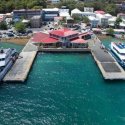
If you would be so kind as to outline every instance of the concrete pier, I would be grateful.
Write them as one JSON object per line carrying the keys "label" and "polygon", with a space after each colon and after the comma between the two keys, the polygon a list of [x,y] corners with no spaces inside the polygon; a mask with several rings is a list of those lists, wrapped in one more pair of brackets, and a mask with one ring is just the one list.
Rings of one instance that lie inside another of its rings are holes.
{"label": "concrete pier", "polygon": [[31,43],[29,42],[31,41],[29,41],[24,48],[20,54],[19,53],[19,58],[17,59],[15,63],[11,69],[4,78],[3,81],[6,82],[10,81],[11,82],[16,82],[14,81],[20,82],[24,82],[26,79],[32,66],[34,60],[37,53],[37,47]]}
{"label": "concrete pier", "polygon": [[94,38],[90,40],[89,41],[89,48],[86,49],[82,48],[47,48],[41,48],[34,45],[29,41],[23,49],[19,56],[20,58],[16,60],[15,64],[13,66],[9,72],[7,74],[3,80],[5,82],[11,81],[12,82],[16,82],[14,81],[20,82],[24,82],[26,79],[30,70],[34,60],[37,53],[37,51],[46,52],[91,52],[93,57],[97,64],[104,78],[104,79],[109,80],[124,79],[125,81],[125,72],[121,67],[116,61],[110,53],[104,48],[102,48],[102,44],[100,40],[98,38]]}
{"label": "concrete pier", "polygon": [[116,61],[112,55],[104,48],[102,48],[102,44],[100,40],[97,37],[95,40],[94,38],[93,45],[91,45],[91,51],[92,55],[94,58],[94,59],[96,62],[104,78],[104,79],[109,80],[123,79],[124,81],[125,77],[125,72],[121,67]]}

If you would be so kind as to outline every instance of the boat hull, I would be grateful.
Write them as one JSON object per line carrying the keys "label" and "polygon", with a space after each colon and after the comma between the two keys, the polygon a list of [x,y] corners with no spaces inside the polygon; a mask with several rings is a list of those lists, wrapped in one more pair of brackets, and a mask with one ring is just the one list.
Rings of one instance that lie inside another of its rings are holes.
{"label": "boat hull", "polygon": [[12,61],[10,61],[3,70],[3,71],[0,72],[0,81],[2,81],[4,77],[10,69],[12,66],[14,62]]}
{"label": "boat hull", "polygon": [[110,49],[110,52],[111,54],[116,60],[120,65],[121,66],[125,69],[125,64],[121,62],[123,61],[121,60],[120,59],[112,49]]}
{"label": "boat hull", "polygon": [[10,60],[4,68],[0,73],[0,82],[1,82],[7,73],[11,68],[12,66],[15,62],[18,56],[18,52],[17,54],[16,50],[13,50],[12,54],[12,58]]}

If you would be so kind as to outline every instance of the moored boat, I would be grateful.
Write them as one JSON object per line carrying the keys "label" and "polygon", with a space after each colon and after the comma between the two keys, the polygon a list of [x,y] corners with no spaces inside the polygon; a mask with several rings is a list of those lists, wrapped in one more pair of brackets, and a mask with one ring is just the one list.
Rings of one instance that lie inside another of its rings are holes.
{"label": "moored boat", "polygon": [[125,68],[125,43],[121,42],[111,42],[110,49],[111,49],[111,53],[118,63],[124,68]]}
{"label": "moored boat", "polygon": [[18,54],[16,50],[17,49],[12,49],[8,48],[10,49],[0,49],[0,81],[2,81],[4,77],[11,68],[14,63],[16,60],[18,56]]}

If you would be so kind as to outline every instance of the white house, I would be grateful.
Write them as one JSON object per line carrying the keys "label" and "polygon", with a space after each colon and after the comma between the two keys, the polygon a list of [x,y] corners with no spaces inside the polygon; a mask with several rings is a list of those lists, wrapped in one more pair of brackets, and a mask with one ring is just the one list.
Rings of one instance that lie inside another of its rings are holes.
{"label": "white house", "polygon": [[92,12],[88,12],[88,11],[83,12],[76,8],[77,9],[72,10],[71,12],[71,16],[75,14],[76,15],[84,16],[88,17],[91,16],[96,17],[96,14]]}
{"label": "white house", "polygon": [[[115,26],[115,22],[117,18],[117,17],[114,16],[108,20],[109,26]],[[123,18],[122,17],[122,22],[120,22],[120,28],[125,28],[125,19]]]}
{"label": "white house", "polygon": [[115,16],[111,16],[113,17],[108,20],[108,25],[112,27],[114,26],[116,19],[116,17]]}
{"label": "white house", "polygon": [[105,17],[109,19],[112,18],[112,15],[108,13],[107,13],[103,15],[105,16]]}
{"label": "white house", "polygon": [[121,21],[120,26],[122,28],[125,28],[125,19],[122,19],[122,23]]}
{"label": "white house", "polygon": [[82,12],[78,9],[76,8],[71,11],[71,16],[76,15],[80,15],[81,17]]}
{"label": "white house", "polygon": [[94,28],[98,27],[99,21],[99,19],[98,19],[93,16],[88,16],[88,17],[90,21],[91,27]]}

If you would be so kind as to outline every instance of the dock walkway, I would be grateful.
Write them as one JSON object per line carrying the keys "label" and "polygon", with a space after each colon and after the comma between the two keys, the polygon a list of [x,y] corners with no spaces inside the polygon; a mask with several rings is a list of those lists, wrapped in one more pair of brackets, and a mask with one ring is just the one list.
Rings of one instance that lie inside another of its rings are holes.
{"label": "dock walkway", "polygon": [[4,78],[3,81],[6,82],[10,81],[11,82],[16,82],[14,81],[20,82],[24,82],[26,79],[30,70],[34,60],[37,53],[37,47],[34,45],[29,41],[23,49],[21,53],[19,55],[19,59],[17,59],[15,63],[11,69]]}
{"label": "dock walkway", "polygon": [[116,61],[112,55],[108,52],[109,51],[101,47],[102,45],[101,41],[97,38],[95,38],[93,43],[93,47],[91,44],[91,52],[98,66],[101,71],[104,78],[105,79],[110,80],[121,79],[125,79],[125,72],[121,67]]}

